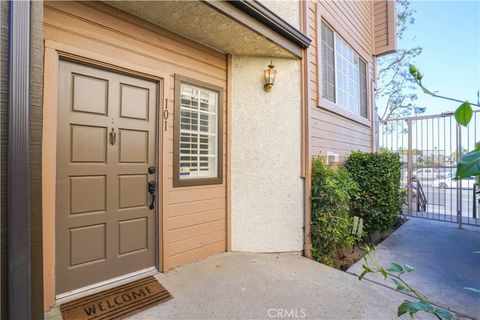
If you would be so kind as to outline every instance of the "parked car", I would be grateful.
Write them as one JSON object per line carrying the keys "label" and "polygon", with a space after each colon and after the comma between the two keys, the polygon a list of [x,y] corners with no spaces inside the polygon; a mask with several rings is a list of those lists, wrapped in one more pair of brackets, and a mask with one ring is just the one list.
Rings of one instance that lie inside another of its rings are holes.
{"label": "parked car", "polygon": [[414,179],[421,181],[421,182],[427,180],[433,180],[437,179],[440,172],[438,168],[422,168],[415,170],[412,174]]}
{"label": "parked car", "polygon": [[[454,179],[454,175],[453,177],[435,179],[432,184],[434,187],[445,188],[443,189],[450,188],[456,188],[457,186],[457,180]],[[473,189],[473,185],[474,185],[476,181],[475,177],[468,177],[470,178],[462,179],[461,182],[461,188],[464,189]]]}
{"label": "parked car", "polygon": [[421,168],[413,171],[412,176],[414,180],[418,180],[423,184],[434,185],[434,180],[444,180],[449,178],[454,177],[456,172],[454,168],[449,168],[441,167],[439,168]]}

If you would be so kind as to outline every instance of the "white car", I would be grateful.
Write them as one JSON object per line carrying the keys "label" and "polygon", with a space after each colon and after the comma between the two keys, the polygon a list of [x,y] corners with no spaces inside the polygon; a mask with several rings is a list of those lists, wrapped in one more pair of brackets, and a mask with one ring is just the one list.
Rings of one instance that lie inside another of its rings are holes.
{"label": "white car", "polygon": [[[434,180],[432,184],[435,187],[444,188],[442,189],[451,188],[456,188],[457,186],[457,182],[458,181],[453,178],[449,177],[450,178],[436,179]],[[473,187],[476,181],[475,177],[470,177],[461,180],[461,188],[464,189],[473,189]]]}

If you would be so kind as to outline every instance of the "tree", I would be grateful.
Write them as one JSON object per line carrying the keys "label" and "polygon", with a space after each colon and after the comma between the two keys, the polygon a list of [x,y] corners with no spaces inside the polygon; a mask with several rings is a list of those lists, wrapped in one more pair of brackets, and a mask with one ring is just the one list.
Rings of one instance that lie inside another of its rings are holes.
{"label": "tree", "polygon": [[[413,90],[416,84],[409,74],[408,67],[412,62],[415,57],[419,55],[422,51],[422,47],[415,47],[411,48],[400,48],[394,53],[381,57],[377,60],[378,66],[378,88],[375,94],[377,103],[379,107],[380,122],[385,122],[391,119],[408,116],[413,113],[416,115],[425,112],[425,108],[421,108],[416,104],[417,94]],[[414,16],[415,10],[410,7],[410,0],[396,0],[397,8],[397,39],[400,40],[405,36],[405,32],[410,25],[414,24],[415,20]]]}

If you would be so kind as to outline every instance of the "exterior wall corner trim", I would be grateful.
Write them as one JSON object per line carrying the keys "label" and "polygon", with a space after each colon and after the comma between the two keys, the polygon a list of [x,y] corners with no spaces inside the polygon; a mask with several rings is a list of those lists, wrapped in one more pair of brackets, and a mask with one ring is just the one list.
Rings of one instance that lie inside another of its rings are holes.
{"label": "exterior wall corner trim", "polygon": [[30,152],[29,144],[30,74],[30,2],[20,1],[10,1],[10,41],[9,64],[9,110],[8,155],[8,231],[8,317],[12,319],[31,319],[31,299],[30,216],[30,202],[25,199],[30,199],[30,166],[29,162]]}

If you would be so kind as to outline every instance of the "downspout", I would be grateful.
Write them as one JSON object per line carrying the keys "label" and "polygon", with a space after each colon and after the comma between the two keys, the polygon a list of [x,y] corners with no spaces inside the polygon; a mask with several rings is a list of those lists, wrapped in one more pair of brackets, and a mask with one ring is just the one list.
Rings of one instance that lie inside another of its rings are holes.
{"label": "downspout", "polygon": [[31,319],[31,280],[30,233],[30,196],[29,133],[30,76],[30,1],[12,1],[10,3],[9,48],[9,108],[8,151],[8,208],[7,215],[8,237],[8,319]]}
{"label": "downspout", "polygon": [[[312,258],[311,247],[312,249],[311,240],[311,168],[310,145],[310,117],[309,92],[310,78],[309,54],[310,46],[303,50],[302,65],[302,98],[303,120],[303,142],[304,146],[302,150],[303,154],[304,196],[304,256],[311,259]],[[301,23],[302,32],[309,38],[308,29],[308,1],[300,1]]]}

